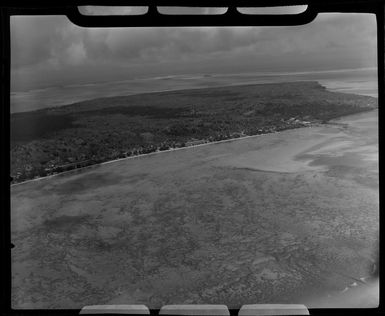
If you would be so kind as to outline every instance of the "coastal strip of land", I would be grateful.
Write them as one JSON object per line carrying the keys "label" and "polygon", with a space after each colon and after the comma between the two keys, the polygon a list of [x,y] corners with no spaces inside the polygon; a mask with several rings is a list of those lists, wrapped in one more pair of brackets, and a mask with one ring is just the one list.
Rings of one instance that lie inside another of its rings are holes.
{"label": "coastal strip of land", "polygon": [[161,92],[127,96],[104,98],[80,102],[69,105],[30,112],[16,113],[11,115],[11,174],[14,184],[82,168],[109,161],[151,153],[244,137],[269,133],[325,123],[332,119],[346,115],[371,110],[377,106],[377,98],[328,91],[316,81],[265,84],[258,84]]}

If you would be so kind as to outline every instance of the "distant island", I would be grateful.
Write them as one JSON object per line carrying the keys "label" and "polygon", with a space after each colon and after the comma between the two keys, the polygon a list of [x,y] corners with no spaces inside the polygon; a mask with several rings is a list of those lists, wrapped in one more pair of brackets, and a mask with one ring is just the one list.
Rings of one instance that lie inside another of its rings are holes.
{"label": "distant island", "polygon": [[171,149],[251,135],[263,134],[322,123],[338,117],[374,109],[377,105],[377,99],[372,97],[330,91],[315,81],[243,85],[161,92],[95,99],[63,106],[29,112],[15,113],[11,115],[11,168],[12,184],[83,167],[111,160]]}

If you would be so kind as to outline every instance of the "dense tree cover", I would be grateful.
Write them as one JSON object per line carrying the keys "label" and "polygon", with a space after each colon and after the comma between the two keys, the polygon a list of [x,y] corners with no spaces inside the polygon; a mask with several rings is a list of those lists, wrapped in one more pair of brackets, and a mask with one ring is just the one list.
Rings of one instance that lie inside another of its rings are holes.
{"label": "dense tree cover", "polygon": [[207,142],[271,132],[323,122],[341,116],[369,110],[377,106],[377,98],[328,91],[316,82],[294,82],[288,83],[236,86],[187,90],[98,99],[81,102],[61,107],[11,115],[11,174],[16,182],[82,167],[105,161],[174,148],[183,147],[196,141]]}

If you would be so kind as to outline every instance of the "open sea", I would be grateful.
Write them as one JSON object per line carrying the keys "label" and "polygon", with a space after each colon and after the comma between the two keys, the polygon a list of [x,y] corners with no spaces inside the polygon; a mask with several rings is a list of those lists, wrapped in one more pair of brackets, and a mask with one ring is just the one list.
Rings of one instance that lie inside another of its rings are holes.
{"label": "open sea", "polygon": [[11,91],[11,113],[30,111],[51,107],[55,107],[95,98],[129,95],[143,93],[187,89],[203,88],[233,85],[268,83],[275,83],[293,81],[302,81],[306,80],[317,81],[328,89],[334,91],[372,96],[378,98],[378,81],[376,68],[363,68],[361,69],[352,69],[325,71],[278,73],[277,72],[221,74],[212,74],[174,75],[158,77],[138,78],[121,81],[104,82],[73,85],[55,86],[39,89],[23,91]]}

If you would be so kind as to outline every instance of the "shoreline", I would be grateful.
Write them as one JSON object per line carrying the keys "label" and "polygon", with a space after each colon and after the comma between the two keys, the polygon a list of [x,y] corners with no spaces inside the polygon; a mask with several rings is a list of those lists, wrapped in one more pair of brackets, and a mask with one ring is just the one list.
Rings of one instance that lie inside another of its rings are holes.
{"label": "shoreline", "polygon": [[42,177],[35,178],[20,182],[11,184],[10,186],[11,188],[19,185],[27,184],[33,182],[69,174],[73,174],[80,173],[89,169],[93,169],[103,165],[125,160],[146,157],[163,153],[165,153],[197,147],[217,144],[229,142],[268,135],[280,133],[293,130],[300,129],[310,128],[323,126],[340,124],[342,123],[333,123],[332,121],[353,116],[378,110],[378,107],[373,109],[357,113],[340,116],[329,120],[327,123],[313,123],[306,126],[288,128],[284,130],[245,136],[204,143],[200,144],[174,148],[163,150],[158,150],[153,152],[132,156],[125,157],[106,161],[100,163],[96,163],[91,165],[77,168],[70,170],[65,171]]}
{"label": "shoreline", "polygon": [[285,132],[285,131],[298,129],[309,128],[316,126],[315,124],[311,126],[306,126],[291,128],[282,131],[278,131],[260,134],[253,135],[249,135],[236,138],[232,138],[223,140],[210,142],[194,145],[163,150],[159,150],[149,153],[132,156],[110,160],[100,163],[96,163],[91,165],[57,173],[43,177],[40,177],[12,184],[11,183],[11,187],[23,184],[26,184],[30,182],[37,181],[50,178],[57,176],[73,173],[79,173],[87,169],[91,169],[103,165],[125,160],[138,158],[150,156],[165,153],[197,147],[222,143],[235,141],[236,140],[246,139],[256,137]]}

